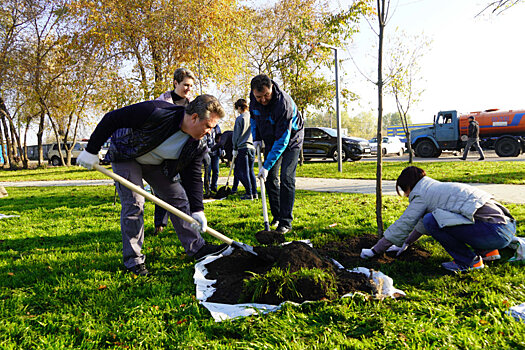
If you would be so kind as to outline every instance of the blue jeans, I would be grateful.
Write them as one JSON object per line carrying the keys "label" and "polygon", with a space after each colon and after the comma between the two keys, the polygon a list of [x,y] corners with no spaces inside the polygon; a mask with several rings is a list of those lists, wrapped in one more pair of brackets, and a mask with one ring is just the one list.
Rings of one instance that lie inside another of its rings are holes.
{"label": "blue jeans", "polygon": [[508,224],[497,224],[476,220],[474,224],[460,225],[440,228],[433,215],[429,213],[423,217],[423,223],[425,228],[443,247],[453,258],[456,263],[460,265],[471,265],[475,260],[477,256],[484,252],[507,247],[512,240],[516,232],[516,224],[513,219],[507,218]]}
{"label": "blue jeans", "polygon": [[254,166],[255,152],[253,149],[244,148],[238,150],[237,156],[235,160],[235,168],[234,173],[238,178],[245,188],[247,194],[253,196],[257,194],[257,185],[253,167]]}
{"label": "blue jeans", "polygon": [[[269,199],[270,209],[274,219],[278,220],[280,226],[291,228],[293,219],[293,209],[295,198],[295,176],[300,152],[300,148],[292,149],[287,148],[271,169],[269,170],[265,185]],[[279,168],[280,170],[280,178],[279,175]]]}

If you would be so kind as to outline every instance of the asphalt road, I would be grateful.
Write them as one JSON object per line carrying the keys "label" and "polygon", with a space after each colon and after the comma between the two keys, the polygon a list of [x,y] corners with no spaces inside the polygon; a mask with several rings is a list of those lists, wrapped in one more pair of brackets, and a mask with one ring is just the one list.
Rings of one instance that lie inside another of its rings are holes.
{"label": "asphalt road", "polygon": [[[456,155],[451,152],[445,152],[438,158],[426,158],[414,157],[413,160],[419,162],[437,162],[435,161],[443,162],[458,161],[462,154],[456,154]],[[485,161],[525,161],[525,155],[521,155],[517,157],[507,157],[503,158],[498,156],[494,151],[484,151],[485,157]],[[401,161],[408,162],[409,157],[408,154],[404,154],[404,155],[400,157],[396,155],[389,155],[383,156],[383,162]],[[478,161],[479,155],[476,151],[470,151],[466,161]],[[377,158],[375,154],[364,158],[360,161],[376,161]]]}

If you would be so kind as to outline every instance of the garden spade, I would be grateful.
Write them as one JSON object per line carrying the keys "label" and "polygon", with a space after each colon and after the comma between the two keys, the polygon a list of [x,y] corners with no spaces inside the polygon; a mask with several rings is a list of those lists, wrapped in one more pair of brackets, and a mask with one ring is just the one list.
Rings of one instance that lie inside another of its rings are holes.
{"label": "garden spade", "polygon": [[[139,194],[170,212],[180,218],[192,224],[198,224],[198,222],[190,216],[157,197],[147,192],[138,186],[118,175],[97,164],[93,164],[93,168],[106,175],[138,194]],[[256,256],[259,256],[250,245],[243,243],[234,241],[221,233],[207,226],[206,232],[212,236],[229,245],[243,250]]]}
{"label": "garden spade", "polygon": [[229,173],[227,179],[226,185],[219,188],[215,196],[214,195],[215,199],[219,199],[224,198],[231,194],[231,188],[229,188],[229,180],[232,172],[234,168],[235,160],[236,156],[235,155],[232,159]]}

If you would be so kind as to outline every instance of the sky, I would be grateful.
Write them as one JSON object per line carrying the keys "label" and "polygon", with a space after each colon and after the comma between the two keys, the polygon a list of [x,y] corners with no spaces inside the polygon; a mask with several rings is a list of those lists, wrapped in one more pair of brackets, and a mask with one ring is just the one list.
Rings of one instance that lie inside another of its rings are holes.
{"label": "sky", "polygon": [[[497,108],[504,110],[525,108],[525,94],[523,90],[525,79],[525,46],[523,42],[525,35],[525,27],[522,22],[525,17],[525,1],[497,15],[487,11],[482,15],[476,16],[491,0],[392,0],[391,18],[386,27],[387,40],[397,27],[412,36],[423,34],[432,40],[429,50],[420,62],[422,82],[420,86],[425,90],[419,103],[409,110],[413,123],[421,123],[432,122],[433,116],[441,110],[457,110],[462,113]],[[370,72],[371,78],[376,78],[377,56],[372,57],[376,50],[373,46],[377,41],[377,37],[372,31],[367,23],[362,22],[360,32],[350,46],[341,50],[339,54],[343,59],[353,56],[355,63],[347,59],[342,65],[341,70],[349,73],[345,76],[347,87],[361,97],[360,102],[350,105],[351,113],[372,110],[377,111],[377,87],[365,79],[356,67],[363,72]],[[386,98],[383,109],[384,113],[396,112],[395,102],[390,98]],[[339,0],[331,5],[345,6],[345,1]]]}

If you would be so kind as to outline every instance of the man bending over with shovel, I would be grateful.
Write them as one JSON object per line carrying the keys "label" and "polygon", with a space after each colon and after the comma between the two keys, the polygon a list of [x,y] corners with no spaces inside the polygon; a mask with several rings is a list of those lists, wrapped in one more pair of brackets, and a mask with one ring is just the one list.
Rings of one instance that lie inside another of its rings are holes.
{"label": "man bending over with shovel", "polygon": [[[179,239],[187,254],[197,259],[220,250],[222,246],[206,243],[199,233],[206,231],[207,220],[204,214],[202,172],[202,159],[207,147],[203,139],[225,114],[224,110],[218,100],[210,95],[200,95],[185,107],[158,100],[142,102],[115,110],[106,114],[99,123],[92,134],[86,148],[77,159],[77,164],[92,170],[94,164],[98,163],[98,152],[105,141],[111,136],[111,143],[106,158],[111,161],[113,171],[139,187],[143,188],[143,179],[147,181],[159,198],[183,212],[193,217],[201,226],[195,227],[170,212],[170,217]],[[117,182],[117,188],[121,202],[121,226],[123,246],[123,261],[127,270],[137,275],[149,275],[145,262],[145,257],[141,252],[144,236],[144,222],[143,217],[144,197]]]}

